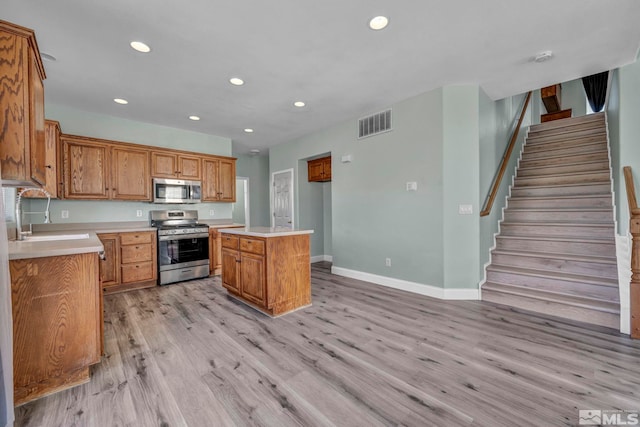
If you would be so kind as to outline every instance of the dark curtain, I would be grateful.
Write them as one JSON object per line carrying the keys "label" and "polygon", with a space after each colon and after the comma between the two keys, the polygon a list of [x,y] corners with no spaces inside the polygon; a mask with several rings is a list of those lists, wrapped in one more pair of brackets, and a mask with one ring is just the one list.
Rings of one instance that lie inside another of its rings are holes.
{"label": "dark curtain", "polygon": [[605,102],[608,78],[608,71],[607,71],[582,78],[583,85],[591,108],[594,112],[599,112],[603,109]]}

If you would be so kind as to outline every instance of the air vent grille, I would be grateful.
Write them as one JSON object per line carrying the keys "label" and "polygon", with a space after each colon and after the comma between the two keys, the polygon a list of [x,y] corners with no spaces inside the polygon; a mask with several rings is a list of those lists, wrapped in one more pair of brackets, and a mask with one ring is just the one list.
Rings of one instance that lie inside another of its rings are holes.
{"label": "air vent grille", "polygon": [[391,109],[363,118],[359,119],[358,128],[358,139],[363,138],[392,130]]}

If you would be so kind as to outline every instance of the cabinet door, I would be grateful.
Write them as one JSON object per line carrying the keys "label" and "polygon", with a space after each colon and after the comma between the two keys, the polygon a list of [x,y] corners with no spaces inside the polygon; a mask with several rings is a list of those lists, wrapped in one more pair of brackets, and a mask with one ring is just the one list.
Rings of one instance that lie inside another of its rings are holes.
{"label": "cabinet door", "polygon": [[114,146],[111,153],[112,173],[112,199],[148,201],[151,201],[151,180],[149,170],[149,152],[145,150],[139,150],[127,147],[121,148]]}
{"label": "cabinet door", "polygon": [[326,181],[331,181],[332,176],[331,161],[332,157],[328,157],[323,159],[323,180]]}
{"label": "cabinet door", "polygon": [[155,151],[151,153],[151,176],[157,178],[176,178],[178,175],[178,162],[177,155],[172,153]]}
{"label": "cabinet door", "polygon": [[46,176],[44,188],[50,193],[52,198],[58,198],[58,155],[60,131],[59,123],[57,121],[45,120],[45,160]]}
{"label": "cabinet door", "polygon": [[236,294],[240,294],[240,282],[238,260],[239,262],[239,252],[234,250],[223,248],[222,251],[222,283],[224,287]]}
{"label": "cabinet door", "polygon": [[119,265],[118,234],[100,234],[98,236],[102,243],[104,248],[104,259],[100,260],[100,277],[101,287],[106,288],[119,284]]}
{"label": "cabinet door", "polygon": [[220,159],[219,164],[219,168],[218,191],[219,201],[226,202],[236,202],[236,179],[235,160],[227,159]]}
{"label": "cabinet door", "polygon": [[[100,300],[97,253],[83,254],[9,261],[13,315],[15,404],[20,404],[67,384],[70,378],[77,378],[91,364],[97,363],[100,359]],[[50,280],[54,276],[65,280]]]}
{"label": "cabinet door", "polygon": [[216,242],[217,232],[213,229],[209,229],[209,265],[210,275],[214,275],[216,266],[216,258],[217,246]]}
{"label": "cabinet door", "polygon": [[213,159],[205,158],[203,162],[202,199],[202,201],[218,201],[219,184],[218,182],[219,178],[220,162],[218,159]]}
{"label": "cabinet door", "polygon": [[314,160],[308,161],[308,181],[321,181],[323,174],[323,164],[321,159]]}
{"label": "cabinet door", "polygon": [[265,259],[263,256],[242,252],[240,265],[241,275],[241,295],[248,300],[265,308],[266,302]]}
{"label": "cabinet door", "polygon": [[36,183],[42,186],[46,185],[46,157],[45,134],[44,101],[44,90],[43,83],[38,70],[36,57],[36,53],[32,52],[30,56],[30,63],[29,82],[31,98],[29,103],[30,109],[30,160],[31,180]]}
{"label": "cabinet door", "polygon": [[179,175],[180,179],[191,180],[201,180],[202,176],[201,171],[201,158],[199,157],[184,156],[180,155],[178,160],[179,162]]}
{"label": "cabinet door", "polygon": [[65,139],[63,143],[64,165],[64,194],[65,198],[74,199],[109,199],[109,167],[108,163],[109,145],[89,142],[73,139]]}

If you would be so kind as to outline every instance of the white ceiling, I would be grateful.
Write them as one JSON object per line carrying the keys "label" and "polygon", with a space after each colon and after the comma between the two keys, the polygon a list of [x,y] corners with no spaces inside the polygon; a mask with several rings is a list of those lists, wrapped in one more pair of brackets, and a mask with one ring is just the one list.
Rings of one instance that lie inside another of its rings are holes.
{"label": "white ceiling", "polygon": [[[263,149],[349,119],[354,119],[383,109],[396,102],[444,85],[479,84],[493,100],[613,68],[635,61],[640,43],[640,0],[533,0],[524,2],[509,0],[316,0],[188,0],[2,0],[1,18],[35,30],[41,51],[56,56],[57,62],[45,62],[47,78],[45,86],[47,101],[94,112],[232,138],[236,153],[253,148]],[[388,16],[391,22],[385,30],[374,32],[367,27],[369,19],[380,14]],[[135,39],[151,45],[151,53],[141,55],[128,46]],[[555,58],[543,63],[531,62],[535,54],[552,49]],[[244,79],[246,84],[238,88],[227,83],[233,75]],[[113,103],[113,97],[130,100],[126,107]],[[308,105],[298,110],[291,104],[300,99]],[[187,116],[198,115],[203,120],[193,123]],[[255,128],[254,134],[245,134],[244,128]]]}

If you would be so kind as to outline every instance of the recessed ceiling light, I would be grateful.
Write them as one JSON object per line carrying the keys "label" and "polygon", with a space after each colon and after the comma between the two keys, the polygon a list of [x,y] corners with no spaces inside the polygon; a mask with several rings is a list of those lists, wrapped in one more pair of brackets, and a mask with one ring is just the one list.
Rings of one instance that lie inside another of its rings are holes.
{"label": "recessed ceiling light", "polygon": [[255,131],[251,128],[246,128],[245,127],[244,132],[248,133],[252,133]]}
{"label": "recessed ceiling light", "polygon": [[193,121],[199,121],[200,119],[200,117],[198,116],[193,115],[189,116],[189,119]]}
{"label": "recessed ceiling light", "polygon": [[238,86],[240,86],[244,84],[244,82],[242,79],[235,77],[234,77],[229,80],[229,82],[232,84]]}
{"label": "recessed ceiling light", "polygon": [[44,60],[48,61],[53,62],[57,61],[57,58],[52,55],[42,52],[41,53],[41,58]]}
{"label": "recessed ceiling light", "polygon": [[383,29],[387,26],[389,21],[387,17],[383,16],[376,16],[369,21],[369,27],[374,30],[379,30]]}
{"label": "recessed ceiling light", "polygon": [[296,107],[299,107],[300,108],[305,106],[306,104],[302,101],[297,101],[292,104]]}
{"label": "recessed ceiling light", "polygon": [[147,53],[151,51],[150,47],[146,44],[142,42],[136,41],[131,41],[130,46],[135,50],[142,53]]}
{"label": "recessed ceiling light", "polygon": [[113,98],[113,101],[119,104],[125,105],[128,104],[128,101],[124,99],[119,98],[115,98],[114,100]]}
{"label": "recessed ceiling light", "polygon": [[540,52],[534,57],[534,61],[538,63],[544,62],[550,60],[553,56],[553,52],[549,50],[549,51]]}

